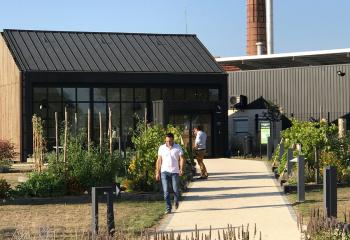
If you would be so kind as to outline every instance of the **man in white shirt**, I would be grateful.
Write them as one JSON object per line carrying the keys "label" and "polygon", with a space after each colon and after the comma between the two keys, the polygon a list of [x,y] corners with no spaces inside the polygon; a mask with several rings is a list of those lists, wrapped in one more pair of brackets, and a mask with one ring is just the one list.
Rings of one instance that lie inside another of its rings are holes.
{"label": "man in white shirt", "polygon": [[166,202],[166,214],[171,213],[172,207],[170,197],[168,182],[171,180],[174,194],[174,205],[177,210],[179,203],[179,176],[182,176],[185,162],[184,157],[183,151],[178,144],[174,143],[174,135],[171,133],[166,134],[165,144],[161,145],[158,150],[158,157],[156,165],[156,179],[157,181],[161,180],[163,188],[164,194],[164,198]]}
{"label": "man in white shirt", "polygon": [[196,126],[193,130],[195,135],[196,135],[195,142],[194,150],[199,167],[200,167],[201,173],[200,179],[207,179],[208,177],[208,175],[205,164],[204,164],[203,160],[206,153],[206,142],[207,136],[200,126]]}

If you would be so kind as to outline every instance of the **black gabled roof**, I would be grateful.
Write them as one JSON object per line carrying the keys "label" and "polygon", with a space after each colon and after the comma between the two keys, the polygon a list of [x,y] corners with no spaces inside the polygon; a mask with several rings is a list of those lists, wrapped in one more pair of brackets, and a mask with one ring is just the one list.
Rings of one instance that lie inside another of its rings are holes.
{"label": "black gabled roof", "polygon": [[171,73],[223,73],[223,71],[209,52],[195,35],[123,33],[93,32],[42,31],[30,30],[9,30],[7,29],[3,31],[3,36],[13,55],[21,71],[43,71],[114,72],[148,72]]}
{"label": "black gabled roof", "polygon": [[245,106],[244,109],[268,109],[269,103],[261,96]]}

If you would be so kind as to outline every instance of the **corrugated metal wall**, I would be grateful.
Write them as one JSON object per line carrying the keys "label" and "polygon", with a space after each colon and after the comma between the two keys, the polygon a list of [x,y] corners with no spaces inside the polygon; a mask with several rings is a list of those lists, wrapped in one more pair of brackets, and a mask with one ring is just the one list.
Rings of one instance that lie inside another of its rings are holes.
{"label": "corrugated metal wall", "polygon": [[[229,96],[242,94],[248,96],[248,102],[251,102],[262,95],[266,100],[270,100],[282,107],[284,114],[289,117],[293,114],[297,119],[304,120],[309,120],[311,116],[317,119],[321,117],[327,119],[328,115],[331,121],[350,112],[350,64],[344,65],[334,65],[311,67],[291,68],[260,70],[233,72],[229,72]],[[336,74],[339,70],[347,74],[342,77]]]}

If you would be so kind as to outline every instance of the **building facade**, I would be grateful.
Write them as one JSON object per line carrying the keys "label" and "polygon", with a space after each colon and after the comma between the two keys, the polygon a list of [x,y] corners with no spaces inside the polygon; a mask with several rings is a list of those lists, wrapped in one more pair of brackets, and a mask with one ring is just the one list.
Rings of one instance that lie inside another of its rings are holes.
{"label": "building facade", "polygon": [[[76,122],[73,116],[77,116],[77,127],[91,130],[93,139],[97,141],[99,137],[99,116],[101,112],[104,131],[106,135],[109,109],[112,113],[112,127],[130,147],[130,130],[134,128],[139,120],[146,118],[148,122],[153,122],[153,101],[163,100],[166,104],[165,124],[171,123],[182,128],[190,140],[193,137],[189,127],[199,124],[204,126],[208,132],[211,156],[218,156],[226,154],[227,136],[227,75],[195,35],[143,34],[118,33],[64,32],[13,30],[4,30],[1,37],[2,57],[7,59],[8,63],[2,62],[0,69],[1,97],[6,101],[1,101],[1,115],[5,117],[0,126],[0,137],[15,142],[23,162],[32,151],[32,130],[31,119],[34,113],[38,115],[45,121],[45,131],[49,148],[53,145],[55,137],[55,112],[59,113],[59,121],[64,120],[64,112],[67,108],[70,123]],[[88,109],[92,115],[90,127],[88,126]]]}

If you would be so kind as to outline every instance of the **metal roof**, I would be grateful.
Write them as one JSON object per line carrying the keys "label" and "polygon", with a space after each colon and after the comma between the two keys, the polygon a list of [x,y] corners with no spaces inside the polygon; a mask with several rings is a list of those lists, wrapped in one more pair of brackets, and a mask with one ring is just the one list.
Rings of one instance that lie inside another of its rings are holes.
{"label": "metal roof", "polygon": [[195,35],[165,34],[121,33],[95,32],[42,31],[30,30],[13,30],[5,29],[2,34],[11,51],[21,71],[70,71],[87,72],[149,72],[172,73],[223,73],[223,71],[214,58]]}
{"label": "metal roof", "polygon": [[337,64],[345,64],[350,63],[350,47],[345,49],[324,50],[318,51],[311,51],[301,52],[287,53],[264,55],[245,56],[237,57],[228,57],[216,58],[216,61],[220,64],[234,65],[242,70],[268,69],[277,68],[301,67],[308,66],[330,65]]}

